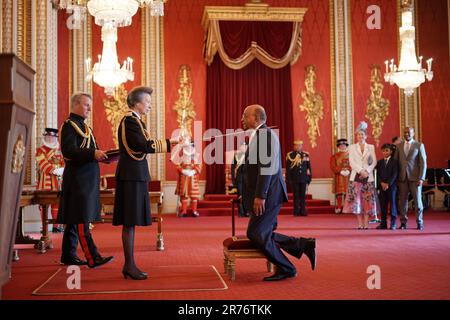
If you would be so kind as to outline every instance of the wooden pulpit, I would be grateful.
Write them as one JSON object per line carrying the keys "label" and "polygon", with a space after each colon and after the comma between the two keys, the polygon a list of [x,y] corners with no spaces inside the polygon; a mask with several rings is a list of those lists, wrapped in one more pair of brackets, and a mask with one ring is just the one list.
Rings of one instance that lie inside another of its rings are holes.
{"label": "wooden pulpit", "polygon": [[34,77],[35,71],[13,54],[0,54],[0,200],[0,299],[2,285],[10,279],[12,256],[18,218],[19,202],[23,185],[27,155],[27,149],[32,137],[32,127],[34,115]]}

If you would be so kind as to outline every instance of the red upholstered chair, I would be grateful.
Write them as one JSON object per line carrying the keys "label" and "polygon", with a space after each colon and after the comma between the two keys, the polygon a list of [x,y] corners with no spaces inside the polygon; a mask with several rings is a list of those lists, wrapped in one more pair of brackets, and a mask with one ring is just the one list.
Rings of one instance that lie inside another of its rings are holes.
{"label": "red upholstered chair", "polygon": [[[224,259],[224,268],[225,272],[229,277],[231,281],[235,281],[235,269],[236,259],[251,259],[258,258],[267,259],[263,252],[255,247],[252,243],[246,236],[242,235],[235,236],[235,206],[240,202],[236,198],[230,201],[232,205],[232,237],[227,238],[223,241]],[[267,260],[267,269],[269,272],[273,272],[273,265]]]}

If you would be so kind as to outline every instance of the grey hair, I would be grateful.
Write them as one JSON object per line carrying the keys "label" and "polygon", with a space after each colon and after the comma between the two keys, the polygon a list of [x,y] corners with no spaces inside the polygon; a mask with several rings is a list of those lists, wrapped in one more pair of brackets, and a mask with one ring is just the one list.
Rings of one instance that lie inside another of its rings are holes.
{"label": "grey hair", "polygon": [[133,108],[137,103],[142,102],[143,96],[144,94],[148,94],[151,95],[153,91],[153,89],[149,87],[141,86],[132,89],[130,93],[128,94],[127,99],[127,104],[129,108]]}
{"label": "grey hair", "polygon": [[83,92],[79,92],[72,95],[70,101],[70,109],[73,110],[73,107],[78,103],[80,103],[82,96],[87,97],[91,100],[93,100],[91,95],[88,93]]}

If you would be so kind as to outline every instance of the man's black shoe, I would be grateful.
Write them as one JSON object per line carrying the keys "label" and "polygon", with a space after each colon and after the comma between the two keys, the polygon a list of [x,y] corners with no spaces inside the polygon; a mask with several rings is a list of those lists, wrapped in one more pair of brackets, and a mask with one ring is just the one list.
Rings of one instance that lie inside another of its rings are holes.
{"label": "man's black shoe", "polygon": [[293,278],[297,276],[297,273],[287,273],[277,272],[270,276],[266,277],[262,280],[267,281],[278,281],[290,278]]}
{"label": "man's black shoe", "polygon": [[387,225],[386,223],[382,223],[376,227],[376,229],[383,230],[387,229]]}
{"label": "man's black shoe", "polygon": [[405,230],[407,229],[407,227],[406,223],[402,223],[400,227],[400,229]]}
{"label": "man's black shoe", "polygon": [[314,238],[309,238],[307,241],[306,247],[304,252],[307,257],[309,258],[311,265],[312,270],[314,270],[316,266],[317,258],[315,250],[316,246],[316,239]]}
{"label": "man's black shoe", "polygon": [[78,257],[75,256],[68,259],[61,259],[60,264],[63,265],[87,265],[87,262],[83,260],[82,260]]}
{"label": "man's black shoe", "polygon": [[424,230],[424,225],[422,223],[418,223],[417,226],[417,230]]}
{"label": "man's black shoe", "polygon": [[90,268],[95,268],[105,264],[113,260],[114,257],[112,256],[105,257],[97,256],[94,260],[94,264],[90,265],[89,263],[88,266]]}

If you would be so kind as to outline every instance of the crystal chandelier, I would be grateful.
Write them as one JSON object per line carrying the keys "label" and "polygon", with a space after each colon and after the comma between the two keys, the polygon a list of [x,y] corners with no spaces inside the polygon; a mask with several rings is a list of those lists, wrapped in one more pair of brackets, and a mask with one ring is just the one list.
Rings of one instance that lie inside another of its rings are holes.
{"label": "crystal chandelier", "polygon": [[392,85],[395,83],[399,88],[403,89],[406,96],[412,96],[415,89],[425,82],[425,78],[430,82],[433,78],[432,63],[433,59],[427,59],[427,70],[422,67],[423,56],[419,57],[419,63],[417,58],[415,46],[415,28],[413,25],[413,14],[412,5],[407,3],[403,8],[402,15],[402,25],[399,30],[400,34],[401,47],[400,62],[398,68],[395,64],[393,59],[385,61],[386,68],[386,72],[384,76],[386,82],[388,82]]}
{"label": "crystal chandelier", "polygon": [[116,47],[117,37],[117,28],[110,25],[106,25],[102,27],[102,38],[103,46],[102,55],[98,55],[98,60],[91,69],[91,60],[89,57],[86,61],[86,68],[87,72],[86,81],[92,80],[100,86],[105,88],[105,94],[110,95],[114,94],[114,89],[121,84],[129,80],[134,81],[133,60],[129,57],[123,62],[122,66],[119,65]]}
{"label": "crystal chandelier", "polygon": [[59,9],[63,9],[71,12],[82,13],[77,15],[80,19],[84,18],[86,10],[95,18],[95,24],[102,26],[106,24],[110,24],[116,27],[130,26],[132,18],[137,11],[139,7],[144,7],[149,6],[151,15],[154,16],[164,16],[164,2],[167,0],[52,0],[53,7]]}

